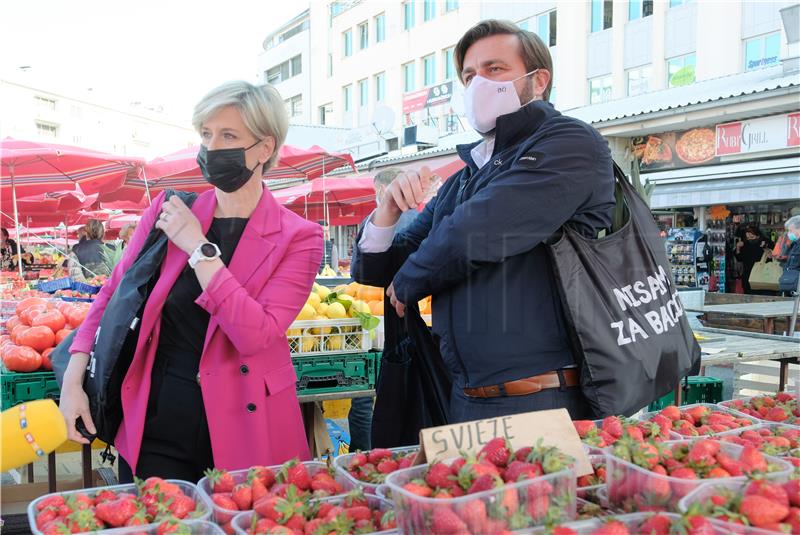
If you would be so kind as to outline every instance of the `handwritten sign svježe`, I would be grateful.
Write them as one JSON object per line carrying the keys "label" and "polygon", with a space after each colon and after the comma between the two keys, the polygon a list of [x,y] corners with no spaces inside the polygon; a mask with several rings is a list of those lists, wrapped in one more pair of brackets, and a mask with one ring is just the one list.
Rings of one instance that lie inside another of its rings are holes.
{"label": "handwritten sign svje\u017ee", "polygon": [[541,438],[543,446],[554,446],[564,453],[576,459],[574,469],[578,477],[594,473],[591,464],[566,409],[556,409],[504,416],[425,429],[420,432],[420,451],[414,464],[450,459],[464,453],[476,454],[491,440],[498,437],[504,437],[509,440],[514,449],[536,445]]}

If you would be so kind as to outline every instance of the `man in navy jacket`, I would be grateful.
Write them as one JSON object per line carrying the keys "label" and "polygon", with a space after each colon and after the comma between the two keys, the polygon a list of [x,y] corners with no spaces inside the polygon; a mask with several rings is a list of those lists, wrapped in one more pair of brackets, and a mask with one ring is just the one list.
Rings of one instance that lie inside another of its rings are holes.
{"label": "man in navy jacket", "polygon": [[548,101],[552,81],[552,61],[547,46],[536,36],[508,22],[488,20],[470,29],[455,47],[455,64],[464,85],[468,121],[483,135],[483,141],[457,147],[466,168],[450,177],[409,228],[393,237],[393,229],[402,212],[422,202],[426,185],[431,179],[427,170],[401,175],[387,188],[382,202],[360,234],[354,252],[352,274],[358,282],[387,288],[388,301],[403,315],[405,306],[432,294],[433,330],[454,385],[451,395],[450,420],[456,422],[536,410],[566,407],[574,419],[592,416],[581,391],[553,271],[543,242],[567,223],[589,237],[610,226],[614,199],[612,161],[607,143],[595,129],[578,120],[561,115]]}

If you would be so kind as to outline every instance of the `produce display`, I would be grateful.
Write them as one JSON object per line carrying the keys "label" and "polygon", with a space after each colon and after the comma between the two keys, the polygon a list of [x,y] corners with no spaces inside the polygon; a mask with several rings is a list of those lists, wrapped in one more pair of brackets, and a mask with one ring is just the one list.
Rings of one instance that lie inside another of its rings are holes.
{"label": "produce display", "polygon": [[153,477],[143,481],[137,479],[136,484],[47,495],[32,502],[28,510],[29,519],[38,532],[45,535],[68,533],[78,533],[97,530],[158,524],[157,534],[181,533],[181,519],[206,519],[210,512],[209,505],[192,484],[175,480],[166,480]]}
{"label": "produce display", "polygon": [[755,425],[757,421],[750,417],[733,413],[725,409],[719,408],[714,405],[700,404],[682,406],[669,406],[656,413],[647,413],[641,418],[654,423],[658,423],[661,427],[685,437],[708,436],[736,429]]}
{"label": "produce display", "polygon": [[53,370],[49,357],[53,349],[74,329],[80,326],[88,313],[90,305],[86,303],[55,302],[37,297],[31,297],[19,301],[16,307],[14,316],[7,320],[5,327],[9,334],[0,336],[0,352],[5,369],[15,372],[33,372],[40,369]]}
{"label": "produce display", "polygon": [[728,532],[707,518],[696,514],[679,515],[666,513],[656,514],[631,514],[559,525],[546,532],[552,535],[695,535],[721,535]]}
{"label": "produce display", "polygon": [[448,461],[418,466],[390,474],[387,480],[396,507],[399,528],[406,533],[461,534],[503,533],[507,530],[520,529],[575,517],[575,475],[570,468],[574,460],[557,449],[540,445],[513,450],[507,440],[498,438],[490,441],[482,448],[477,456],[464,455]]}
{"label": "produce display", "polygon": [[720,403],[720,406],[740,412],[749,416],[763,420],[791,424],[797,424],[800,420],[800,407],[796,398],[790,394],[785,392],[772,395],[757,396],[747,399],[739,399]]}
{"label": "produce display", "polygon": [[647,440],[662,441],[670,439],[671,420],[656,418],[651,422],[647,422],[616,416],[609,416],[601,421],[579,420],[573,422],[575,428],[584,444],[601,449],[614,444],[625,435],[640,442]]}
{"label": "produce display", "polygon": [[607,477],[606,460],[605,455],[590,455],[590,461],[594,471],[591,475],[582,476],[577,478],[577,494],[578,498],[594,501],[598,501],[597,490],[605,486]]}
{"label": "produce display", "polygon": [[387,476],[397,470],[411,467],[416,457],[418,448],[381,449],[376,449],[366,452],[357,452],[338,457],[334,462],[335,466],[342,471],[356,483],[363,484],[370,490],[385,482]]}
{"label": "produce display", "polygon": [[768,455],[779,456],[786,455],[789,451],[800,447],[800,427],[777,424],[762,424],[755,428],[721,434],[717,438],[722,441],[742,445],[751,444]]}
{"label": "produce display", "polygon": [[751,477],[789,477],[792,465],[775,457],[767,456],[751,445],[740,446],[711,439],[700,439],[692,441],[672,441],[659,445],[652,443],[640,443],[630,440],[620,441],[609,450],[610,454],[607,458],[608,497],[611,504],[627,512],[640,511],[677,511],[678,501],[703,483],[706,479],[723,479]]}

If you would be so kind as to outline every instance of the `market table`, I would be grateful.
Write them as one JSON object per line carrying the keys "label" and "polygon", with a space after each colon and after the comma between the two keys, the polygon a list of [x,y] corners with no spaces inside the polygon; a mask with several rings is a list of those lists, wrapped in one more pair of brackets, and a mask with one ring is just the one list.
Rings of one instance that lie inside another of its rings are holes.
{"label": "market table", "polygon": [[705,313],[709,313],[736,318],[746,318],[760,320],[763,322],[763,332],[766,334],[774,334],[775,324],[775,318],[788,318],[792,315],[794,302],[791,299],[785,301],[746,303],[725,304],[717,305],[708,305],[697,308],[687,307],[686,310],[690,312]]}

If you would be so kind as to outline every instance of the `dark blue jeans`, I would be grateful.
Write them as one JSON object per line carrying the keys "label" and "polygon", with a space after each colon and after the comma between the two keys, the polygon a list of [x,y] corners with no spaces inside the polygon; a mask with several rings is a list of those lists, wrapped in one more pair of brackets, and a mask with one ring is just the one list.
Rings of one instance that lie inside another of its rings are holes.
{"label": "dark blue jeans", "polygon": [[348,416],[348,422],[350,438],[350,442],[349,451],[353,452],[357,450],[366,451],[371,449],[371,433],[373,410],[373,397],[352,398],[351,407]]}

